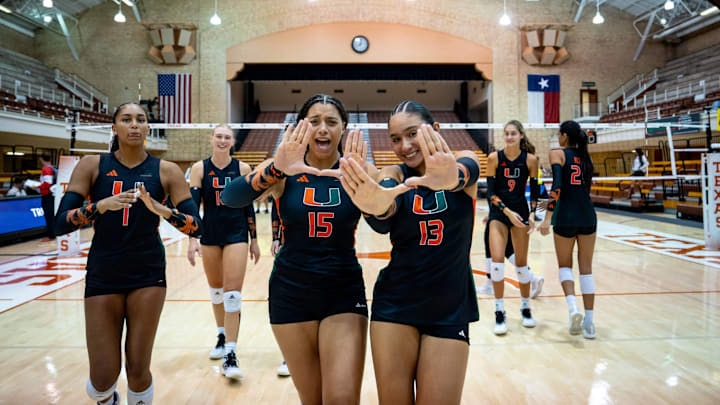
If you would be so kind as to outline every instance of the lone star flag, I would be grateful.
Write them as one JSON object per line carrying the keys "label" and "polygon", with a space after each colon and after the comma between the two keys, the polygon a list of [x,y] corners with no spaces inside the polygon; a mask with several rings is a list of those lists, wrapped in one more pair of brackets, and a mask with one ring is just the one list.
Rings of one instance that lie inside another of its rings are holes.
{"label": "lone star flag", "polygon": [[165,123],[191,123],[191,74],[158,74],[158,88],[159,106],[161,117]]}
{"label": "lone star flag", "polygon": [[559,100],[559,94],[560,88],[559,75],[528,75],[528,122],[533,123],[559,123],[559,109],[560,105]]}

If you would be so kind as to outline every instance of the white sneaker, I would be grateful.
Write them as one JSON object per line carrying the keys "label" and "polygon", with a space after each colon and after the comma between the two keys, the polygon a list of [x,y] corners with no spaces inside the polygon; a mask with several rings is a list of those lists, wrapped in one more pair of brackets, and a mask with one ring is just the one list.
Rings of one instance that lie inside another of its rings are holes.
{"label": "white sneaker", "polygon": [[224,376],[231,379],[238,379],[243,377],[243,372],[238,368],[236,356],[234,352],[230,352],[225,355],[225,359],[222,367]]}
{"label": "white sneaker", "polygon": [[530,308],[525,308],[521,310],[522,320],[522,326],[529,328],[532,328],[536,326],[536,321],[533,319]]}
{"label": "white sneaker", "polygon": [[487,279],[486,283],[477,289],[476,292],[479,294],[493,295],[494,293],[494,289],[492,281],[489,279]]}
{"label": "white sneaker", "polygon": [[579,335],[582,329],[581,324],[583,320],[583,314],[576,310],[569,315],[570,324],[569,331],[570,335]]}
{"label": "white sneaker", "polygon": [[596,336],[595,327],[593,323],[583,323],[582,328],[583,335],[585,339],[595,339]]}
{"label": "white sneaker", "polygon": [[544,277],[540,276],[534,275],[531,281],[531,286],[530,299],[534,299],[541,293],[544,282]]}
{"label": "white sneaker", "polygon": [[211,350],[209,354],[209,358],[214,360],[223,358],[224,356],[225,335],[224,334],[220,334],[219,333],[217,342],[215,347]]}
{"label": "white sneaker", "polygon": [[281,365],[277,370],[277,375],[283,377],[285,377],[290,376],[290,372],[285,361],[283,361]]}
{"label": "white sneaker", "polygon": [[505,311],[495,311],[495,319],[494,334],[499,335],[503,335],[507,333],[506,316]]}

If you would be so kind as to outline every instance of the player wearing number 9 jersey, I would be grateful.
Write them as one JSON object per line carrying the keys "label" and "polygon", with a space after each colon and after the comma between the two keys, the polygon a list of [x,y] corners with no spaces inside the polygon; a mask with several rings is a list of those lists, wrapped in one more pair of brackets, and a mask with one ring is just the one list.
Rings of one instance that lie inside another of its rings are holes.
{"label": "player wearing number 9 jersey", "polygon": [[384,168],[379,177],[380,183],[363,172],[352,159],[343,159],[341,166],[343,184],[356,204],[367,216],[368,223],[378,232],[389,233],[392,246],[390,263],[380,273],[374,287],[371,326],[372,351],[380,404],[429,403],[460,404],[469,350],[469,323],[478,320],[478,308],[470,262],[470,252],[475,211],[474,203],[480,166],[475,155],[467,150],[453,154],[437,130],[439,126],[425,106],[415,101],[404,101],[397,105],[391,114],[388,126],[393,150],[403,164]]}
{"label": "player wearing number 9 jersey", "polygon": [[[95,230],[87,263],[85,302],[86,341],[90,366],[90,377],[85,387],[90,399],[102,405],[121,403],[115,388],[122,365],[121,346],[125,349],[125,368],[127,376],[129,405],[152,404],[154,389],[150,366],[152,348],[165,296],[165,254],[158,230],[160,216],[186,234],[199,238],[202,229],[190,191],[182,173],[176,164],[153,157],[145,151],[144,144],[149,128],[144,110],[137,104],[127,103],[119,106],[114,113],[112,129],[115,136],[111,154],[82,158],[73,171],[67,192],[61,201],[56,222],[56,233],[61,235],[93,222]],[[176,209],[170,209],[161,203],[168,194]],[[83,202],[89,194],[91,204],[83,207]],[[122,340],[123,330],[127,330],[124,346]]]}
{"label": "player wearing number 9 jersey", "polygon": [[[553,183],[550,195],[551,200],[548,209],[552,211],[552,219],[548,214],[539,228],[543,235],[548,235],[551,221],[554,226],[554,239],[559,268],[559,278],[568,305],[569,315],[569,333],[577,336],[581,331],[586,339],[595,339],[594,312],[594,298],[595,292],[594,277],[592,273],[592,261],[596,236],[597,217],[590,196],[590,190],[594,167],[588,152],[588,137],[576,121],[566,121],[561,124],[558,136],[558,143],[563,148],[550,151],[550,161],[553,173]],[[580,286],[585,310],[584,316],[577,309],[574,286],[573,265],[573,253],[575,242],[577,242]]]}
{"label": "player wearing number 9 jersey", "polygon": [[[347,114],[340,101],[331,96],[319,94],[307,100],[298,114],[296,127],[289,127],[272,161],[264,162],[249,174],[233,181],[221,195],[222,201],[233,208],[247,206],[264,193],[271,192],[277,202],[278,213],[283,226],[284,242],[276,256],[269,284],[269,312],[272,329],[285,359],[302,404],[339,403],[359,403],[367,334],[367,304],[361,269],[354,248],[354,233],[361,214],[353,204],[337,178],[319,174],[336,173],[340,156],[340,141],[348,121]],[[362,134],[356,130],[349,132],[345,142],[345,153],[360,153],[364,161]]]}

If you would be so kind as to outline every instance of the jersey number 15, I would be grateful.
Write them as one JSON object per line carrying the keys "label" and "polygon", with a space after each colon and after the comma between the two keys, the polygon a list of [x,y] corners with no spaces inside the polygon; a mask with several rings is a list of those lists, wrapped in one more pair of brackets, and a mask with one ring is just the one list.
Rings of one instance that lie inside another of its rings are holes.
{"label": "jersey number 15", "polygon": [[317,213],[313,212],[308,212],[309,224],[309,237],[314,237],[327,238],[331,236],[333,227],[331,222],[328,221],[334,217],[334,213],[330,212],[321,212]]}

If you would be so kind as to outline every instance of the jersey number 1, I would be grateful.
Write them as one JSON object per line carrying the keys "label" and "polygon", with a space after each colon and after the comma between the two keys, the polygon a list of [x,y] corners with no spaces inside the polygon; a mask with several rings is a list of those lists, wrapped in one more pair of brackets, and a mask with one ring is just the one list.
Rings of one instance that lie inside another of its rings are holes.
{"label": "jersey number 1", "polygon": [[[112,195],[116,195],[122,193],[123,181],[114,181],[113,186]],[[128,226],[129,222],[129,208],[123,208],[123,213],[122,226]],[[135,182],[135,188],[138,188],[144,184],[143,182]]]}
{"label": "jersey number 1", "polygon": [[421,232],[421,236],[420,245],[427,245],[432,246],[441,245],[443,238],[443,233],[444,225],[441,220],[430,220],[428,221],[420,221],[419,223]]}
{"label": "jersey number 1", "polygon": [[572,185],[580,185],[582,184],[581,173],[581,169],[579,165],[571,165],[571,168],[572,172],[570,177],[570,181]]}
{"label": "jersey number 1", "polygon": [[[317,237],[326,238],[331,236],[332,230],[332,223],[327,220],[334,218],[334,213],[330,212],[321,212],[317,213],[313,212],[308,212],[309,222],[309,237]],[[324,230],[319,230],[322,228]]]}

